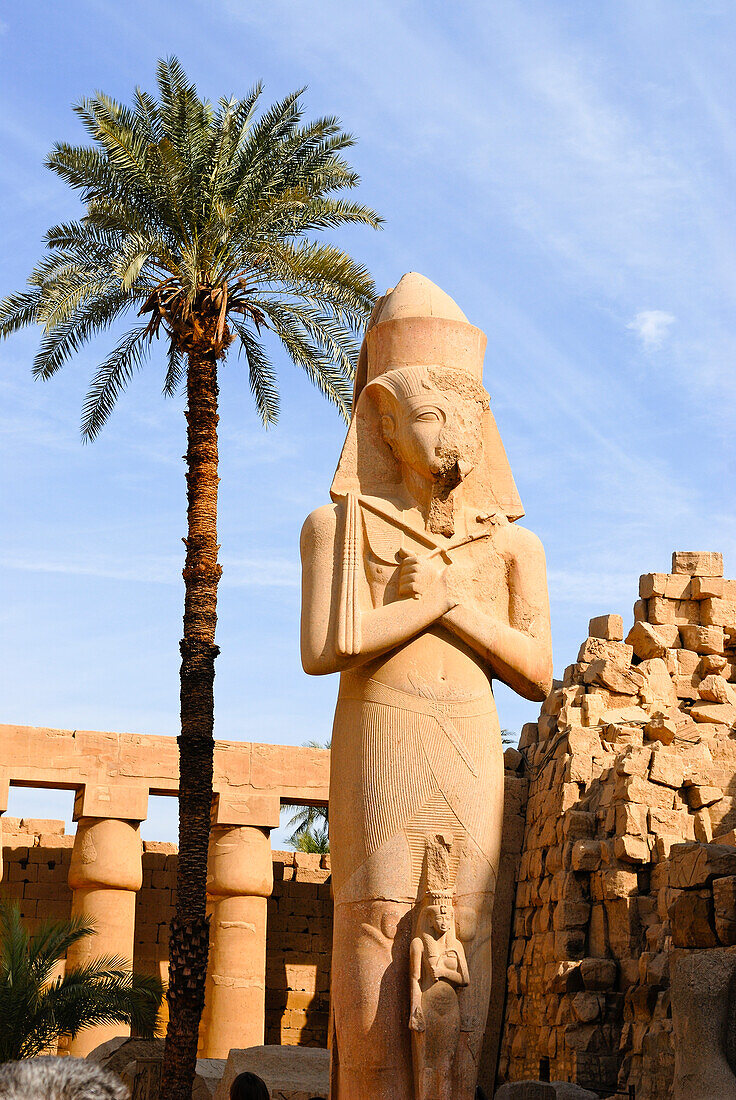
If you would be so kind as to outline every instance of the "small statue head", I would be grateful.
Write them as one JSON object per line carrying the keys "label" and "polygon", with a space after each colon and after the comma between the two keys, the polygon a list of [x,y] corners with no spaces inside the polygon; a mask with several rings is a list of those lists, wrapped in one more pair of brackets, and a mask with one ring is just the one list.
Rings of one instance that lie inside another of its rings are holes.
{"label": "small statue head", "polygon": [[454,919],[452,901],[444,898],[440,899],[430,899],[426,909],[426,917],[429,925],[438,935],[444,935],[450,932],[453,927]]}

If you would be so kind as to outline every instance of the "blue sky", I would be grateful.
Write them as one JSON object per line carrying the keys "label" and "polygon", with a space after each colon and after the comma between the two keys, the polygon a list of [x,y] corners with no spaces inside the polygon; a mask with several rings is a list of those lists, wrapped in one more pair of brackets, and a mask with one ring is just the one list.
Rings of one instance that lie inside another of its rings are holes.
{"label": "blue sky", "polygon": [[[729,572],[736,570],[732,483],[736,472],[736,217],[734,213],[736,16],[728,0],[545,0],[446,3],[347,0],[163,2],[67,0],[0,7],[0,295],[22,287],[47,226],[74,215],[76,200],[42,165],[54,139],[83,140],[70,104],[98,88],[126,100],[136,83],[153,90],[156,57],[175,53],[206,96],[241,95],[261,77],[269,101],[305,83],[307,114],[337,113],[359,140],[351,158],[364,179],[360,195],[387,218],[384,231],[352,230],[340,240],[370,267],[381,291],[414,269],[440,284],[488,335],[485,379],[531,526],[547,548],[556,674],[574,659],[591,615],[619,611],[628,622],[640,572],[667,570],[672,549],[721,549]],[[29,369],[37,337],[30,331],[0,346],[2,721],[28,724],[174,735],[177,729],[184,509],[182,401],[160,397],[163,363],[154,358],[124,396],[98,443],[82,447],[77,429],[85,386],[105,344],[92,345],[49,384],[32,382]],[[336,681],[305,677],[298,659],[298,533],[306,513],[325,501],[344,433],[344,425],[293,366],[281,359],[283,410],[279,428],[265,434],[254,415],[243,371],[235,358],[222,370],[220,541],[222,545],[216,721],[218,737],[292,743],[329,737]],[[15,792],[9,813],[68,814],[72,798]],[[517,730],[537,709],[498,690],[501,724]],[[174,835],[172,811],[155,804],[144,832],[150,837]]]}

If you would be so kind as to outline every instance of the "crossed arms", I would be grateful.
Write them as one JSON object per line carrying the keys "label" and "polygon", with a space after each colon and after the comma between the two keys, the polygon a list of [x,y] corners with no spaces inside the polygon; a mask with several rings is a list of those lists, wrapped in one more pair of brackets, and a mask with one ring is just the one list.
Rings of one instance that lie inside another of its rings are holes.
{"label": "crossed arms", "polygon": [[400,567],[398,601],[361,611],[359,652],[347,655],[338,651],[337,643],[335,590],[339,582],[336,566],[340,563],[337,509],[330,504],[311,513],[302,530],[301,549],[303,570],[301,651],[304,671],[315,676],[355,668],[399,646],[436,624],[445,627],[480,656],[490,672],[524,697],[541,702],[551,688],[551,649],[545,561],[541,542],[530,532],[513,524],[499,529],[494,543],[506,560],[509,586],[509,625],[486,613],[463,605],[452,589],[451,566],[445,567],[439,558],[405,557]]}

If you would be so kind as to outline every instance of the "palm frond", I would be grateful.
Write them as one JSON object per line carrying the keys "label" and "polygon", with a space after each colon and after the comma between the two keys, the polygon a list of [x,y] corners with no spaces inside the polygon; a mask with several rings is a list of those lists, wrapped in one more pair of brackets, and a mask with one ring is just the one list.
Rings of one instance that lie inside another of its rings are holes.
{"label": "palm frond", "polygon": [[111,413],[118,395],[128,384],[136,370],[142,366],[151,345],[145,340],[147,325],[138,325],[126,333],[103,363],[97,368],[84,401],[81,425],[82,438],[89,442],[96,438]]}

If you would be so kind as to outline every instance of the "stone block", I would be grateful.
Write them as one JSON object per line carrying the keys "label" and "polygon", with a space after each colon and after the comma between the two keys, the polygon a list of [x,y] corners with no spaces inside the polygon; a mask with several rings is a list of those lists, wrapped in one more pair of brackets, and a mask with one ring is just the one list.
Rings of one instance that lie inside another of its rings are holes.
{"label": "stone block", "polygon": [[724,585],[726,583],[722,577],[694,577],[691,578],[690,584],[691,598],[698,600],[703,600],[709,598],[722,598],[726,594]]}
{"label": "stone block", "polygon": [[290,1045],[286,1046],[272,1045],[230,1051],[222,1078],[215,1094],[215,1100],[228,1100],[232,1083],[236,1076],[245,1070],[254,1073],[264,1081],[272,1097],[278,1097],[284,1100],[308,1100],[312,1097],[326,1097],[329,1091],[330,1051],[321,1048]]}
{"label": "stone block", "polygon": [[724,636],[723,627],[717,626],[682,625],[679,630],[683,649],[691,650],[699,654],[722,654],[724,649]]}
{"label": "stone block", "polygon": [[635,776],[621,776],[617,779],[616,788],[616,797],[632,802],[663,809],[672,809],[674,805],[674,793],[670,788],[650,782],[636,774]]}
{"label": "stone block", "polygon": [[736,705],[736,689],[722,676],[717,672],[710,672],[704,675],[698,686],[698,693],[701,700],[717,703]]}
{"label": "stone block", "polygon": [[736,944],[736,876],[727,876],[713,880],[712,884],[716,933],[720,942],[725,945],[732,946]]}
{"label": "stone block", "polygon": [[569,928],[581,928],[587,925],[590,914],[590,904],[583,901],[570,901],[562,899],[555,908],[553,919],[553,927],[556,931]]}
{"label": "stone block", "polygon": [[688,805],[694,810],[700,810],[701,808],[710,806],[719,801],[723,796],[723,791],[719,788],[712,786],[697,784],[693,784],[687,788],[687,795]]}
{"label": "stone block", "polygon": [[673,944],[677,947],[704,948],[716,947],[718,943],[715,925],[713,900],[711,892],[707,890],[684,890],[673,902],[668,911],[672,932]]}
{"label": "stone block", "polygon": [[649,776],[652,782],[670,787],[676,790],[682,785],[684,778],[685,765],[681,757],[674,752],[658,748],[653,753]]}
{"label": "stone block", "polygon": [[657,625],[642,621],[638,621],[634,625],[627,636],[626,640],[627,644],[631,645],[634,653],[638,658],[643,659],[658,657],[663,658],[668,650],[675,649],[679,646],[679,628],[674,624],[665,624]]}
{"label": "stone block", "polygon": [[615,960],[606,958],[586,958],[580,961],[580,973],[585,989],[601,991],[612,989],[616,986],[618,968]]}
{"label": "stone block", "polygon": [[663,715],[656,715],[644,728],[644,739],[651,742],[658,742],[664,745],[670,745],[674,741],[678,727],[676,721]]}
{"label": "stone block", "polygon": [[693,821],[691,815],[684,810],[674,809],[668,810],[653,808],[648,810],[649,830],[657,836],[669,836],[683,842],[693,841],[695,839]]}
{"label": "stone block", "polygon": [[644,864],[650,862],[650,849],[645,839],[638,837],[625,835],[616,837],[614,843],[614,851],[616,858],[622,861],[635,864]]}
{"label": "stone block", "polygon": [[584,674],[584,680],[586,684],[596,683],[615,693],[628,696],[637,696],[644,683],[644,678],[636,668],[623,668],[616,662],[604,659],[596,659],[589,664]]}
{"label": "stone block", "polygon": [[674,551],[672,557],[672,574],[688,574],[692,576],[711,577],[723,577],[723,561],[721,553],[716,552]]}
{"label": "stone block", "polygon": [[690,712],[693,720],[697,722],[728,726],[732,727],[736,722],[736,705],[729,703],[713,703],[700,701],[693,704]]}
{"label": "stone block", "polygon": [[665,662],[662,658],[650,658],[641,662],[635,671],[643,677],[644,681],[640,690],[641,699],[644,704],[657,704],[662,707],[668,708],[677,707],[678,703],[678,696]]}
{"label": "stone block", "polygon": [[639,725],[644,726],[649,722],[650,716],[645,710],[638,706],[633,705],[602,710],[599,721],[601,725]]}
{"label": "stone block", "polygon": [[670,886],[680,889],[698,889],[706,886],[715,878],[736,875],[736,847],[714,843],[708,844],[691,843],[674,845],[669,853],[668,878]]}
{"label": "stone block", "polygon": [[611,614],[591,618],[589,625],[589,636],[606,640],[615,641],[623,641],[623,618],[619,615]]}
{"label": "stone block", "polygon": [[622,642],[601,639],[590,636],[581,646],[578,656],[578,663],[588,662],[600,659],[609,660],[623,668],[629,667],[633,656],[633,648],[629,645]]}
{"label": "stone block", "polygon": [[619,869],[603,870],[601,875],[602,881],[602,894],[604,899],[611,900],[630,897],[636,895],[638,891],[638,877],[635,871],[630,871]]}
{"label": "stone block", "polygon": [[708,598],[700,601],[700,621],[703,626],[725,627],[736,628],[736,600],[729,600],[717,598]]}
{"label": "stone block", "polygon": [[602,846],[600,841],[589,839],[579,839],[573,843],[571,861],[573,870],[579,872],[589,872],[597,870],[600,866],[602,857]]}
{"label": "stone block", "polygon": [[648,617],[650,622],[657,625],[675,625],[680,626],[700,623],[700,613],[701,603],[690,600],[675,600],[662,597],[652,597],[648,602]]}
{"label": "stone block", "polygon": [[713,839],[713,834],[712,825],[708,809],[704,807],[694,812],[691,816],[693,823],[694,839],[702,843],[710,843]]}
{"label": "stone block", "polygon": [[653,597],[664,597],[676,600],[690,599],[691,589],[691,579],[689,574],[673,574],[651,573],[640,576],[639,593],[643,599],[649,599]]}

